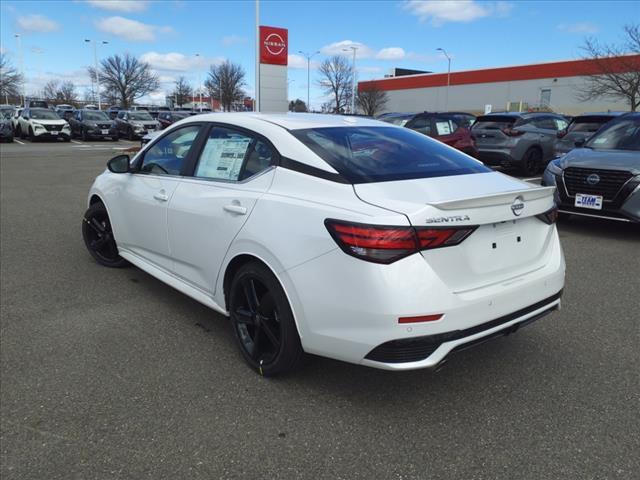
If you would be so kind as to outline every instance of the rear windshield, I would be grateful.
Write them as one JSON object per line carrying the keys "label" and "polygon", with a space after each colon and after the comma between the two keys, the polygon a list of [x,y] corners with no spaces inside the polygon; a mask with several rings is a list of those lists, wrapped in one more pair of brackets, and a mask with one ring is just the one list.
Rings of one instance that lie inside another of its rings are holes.
{"label": "rear windshield", "polygon": [[105,113],[101,111],[85,111],[84,116],[85,120],[110,120],[106,113]]}
{"label": "rear windshield", "polygon": [[599,150],[611,149],[616,150],[627,150],[640,151],[640,117],[613,123],[589,139],[585,146],[592,149]]}
{"label": "rear windshield", "polygon": [[408,121],[412,119],[415,115],[411,114],[412,115],[407,115],[389,116],[378,119],[380,120],[394,125],[401,126],[405,126]]}
{"label": "rear windshield", "polygon": [[129,117],[130,119],[135,120],[153,120],[153,119],[149,113],[145,111],[132,111],[134,112],[130,112]]}
{"label": "rear windshield", "polygon": [[50,110],[46,109],[41,109],[43,110],[31,110],[30,112],[31,118],[36,119],[60,119],[60,117],[54,112]]}
{"label": "rear windshield", "polygon": [[492,171],[481,163],[462,153],[426,136],[407,129],[401,129],[393,127],[331,127],[290,131],[294,136],[330,165],[342,176],[351,183],[366,183],[480,173]]}
{"label": "rear windshield", "polygon": [[611,117],[579,117],[574,119],[568,128],[568,132],[594,132],[598,130],[604,123],[606,123],[612,119]]}
{"label": "rear windshield", "polygon": [[475,129],[500,130],[509,127],[513,126],[520,118],[515,116],[499,115],[494,115],[490,116],[481,116],[477,118],[476,122],[471,129],[477,130]]}

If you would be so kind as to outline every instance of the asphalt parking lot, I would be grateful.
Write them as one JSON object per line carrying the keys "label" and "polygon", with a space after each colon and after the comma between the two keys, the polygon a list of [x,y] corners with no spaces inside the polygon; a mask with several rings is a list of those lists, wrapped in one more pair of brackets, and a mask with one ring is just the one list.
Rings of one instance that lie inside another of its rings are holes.
{"label": "asphalt parking lot", "polygon": [[244,366],[226,319],[133,267],[117,270],[99,267],[87,253],[81,240],[80,225],[89,185],[115,151],[135,145],[131,142],[24,143],[0,146],[1,209],[0,436],[0,476],[4,479],[217,479],[221,478],[464,479],[630,479],[640,471],[640,229],[631,225],[575,218],[559,225],[567,263],[567,280],[562,310],[518,332],[455,355],[442,370],[393,373],[312,357],[296,375],[280,379],[263,379]]}

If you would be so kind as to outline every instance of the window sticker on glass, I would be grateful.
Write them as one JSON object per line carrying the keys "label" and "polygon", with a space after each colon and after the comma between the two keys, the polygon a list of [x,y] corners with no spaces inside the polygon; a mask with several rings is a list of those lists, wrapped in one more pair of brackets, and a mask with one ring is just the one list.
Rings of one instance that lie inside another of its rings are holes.
{"label": "window sticker on glass", "polygon": [[451,134],[451,126],[449,121],[436,121],[437,136],[438,135],[447,135]]}
{"label": "window sticker on glass", "polygon": [[222,139],[210,138],[207,142],[201,155],[196,173],[196,176],[216,179],[231,180],[237,180],[239,176],[242,165],[245,155],[250,143],[250,138],[240,138]]}

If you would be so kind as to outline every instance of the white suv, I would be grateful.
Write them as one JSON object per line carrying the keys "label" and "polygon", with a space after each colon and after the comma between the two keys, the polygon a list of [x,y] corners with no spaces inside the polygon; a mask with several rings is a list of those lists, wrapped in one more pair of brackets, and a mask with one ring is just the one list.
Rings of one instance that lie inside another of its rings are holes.
{"label": "white suv", "polygon": [[230,317],[240,351],[250,366],[266,376],[291,370],[305,352],[384,369],[403,370],[437,366],[449,353],[494,336],[511,332],[559,308],[566,268],[555,224],[554,187],[536,187],[485,167],[481,162],[420,133],[373,120],[325,115],[291,114],[219,113],[192,117],[177,122],[148,143],[132,160],[124,154],[113,158],[91,187],[82,229],[88,251],[102,265],[117,267],[133,264],[207,306]]}
{"label": "white suv", "polygon": [[67,142],[71,140],[71,132],[68,122],[62,119],[52,110],[45,108],[25,108],[18,118],[18,123],[15,134],[23,138],[28,136],[31,140],[40,139],[61,139]]}

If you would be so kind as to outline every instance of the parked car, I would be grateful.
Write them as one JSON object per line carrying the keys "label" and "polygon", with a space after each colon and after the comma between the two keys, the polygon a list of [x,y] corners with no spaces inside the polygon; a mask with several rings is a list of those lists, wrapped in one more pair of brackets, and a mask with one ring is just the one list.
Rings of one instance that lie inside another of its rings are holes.
{"label": "parked car", "polygon": [[11,121],[12,121],[12,126],[14,134],[14,136],[17,136],[18,134],[19,121],[22,113],[24,109],[19,107],[16,107],[13,113]]}
{"label": "parked car", "polygon": [[161,134],[163,132],[160,130],[156,130],[148,133],[142,137],[141,138],[141,148],[145,146],[148,143]]}
{"label": "parked car", "polygon": [[102,111],[81,109],[76,111],[70,122],[71,132],[72,136],[78,136],[85,140],[92,138],[108,138],[114,141],[119,140],[118,132],[114,123],[109,117],[106,112]]}
{"label": "parked car", "polygon": [[67,142],[71,140],[71,134],[69,124],[58,116],[55,112],[47,108],[32,108],[30,107],[23,110],[18,120],[18,128],[15,135],[24,138],[27,136],[33,141],[37,139],[61,139]]}
{"label": "parked car", "polygon": [[25,104],[25,108],[41,108],[48,109],[49,107],[48,103],[46,101],[40,100],[26,100]]}
{"label": "parked car", "polygon": [[573,149],[568,154],[549,163],[543,175],[542,185],[556,186],[556,201],[562,213],[640,223],[640,112],[621,116],[607,123],[584,143],[582,148]]}
{"label": "parked car", "polygon": [[115,268],[131,263],[224,315],[229,315],[240,352],[250,366],[266,377],[293,370],[304,352],[394,371],[438,366],[449,353],[512,331],[559,308],[564,281],[564,260],[555,224],[554,188],[535,186],[492,170],[462,153],[415,131],[364,118],[306,114],[220,113],[191,117],[164,130],[132,159],[123,154],[111,159],[90,190],[81,228],[87,249],[98,263]]}
{"label": "parked car", "polygon": [[555,141],[558,132],[565,129],[569,122],[561,115],[550,113],[521,113],[507,112],[505,113],[492,113],[478,117],[471,130],[476,140],[476,145],[479,152],[479,159],[488,165],[516,168],[524,175],[533,175],[537,173],[553,158]]}
{"label": "parked car", "polygon": [[2,109],[0,112],[0,141],[9,143],[13,142],[14,137],[12,123],[12,110]]}
{"label": "parked car", "polygon": [[160,129],[164,129],[176,122],[190,116],[190,112],[176,112],[169,111],[167,112],[159,112],[157,119],[160,125]]}
{"label": "parked car", "polygon": [[84,109],[91,110],[99,110],[98,106],[91,104],[89,104],[84,106]]}
{"label": "parked car", "polygon": [[15,106],[7,104],[2,104],[4,105],[0,105],[0,117],[1,117],[8,112],[12,114],[13,114],[16,108]]}
{"label": "parked car", "polygon": [[467,124],[467,120],[462,118],[460,113],[448,112],[423,112],[421,113],[399,113],[387,115],[379,119],[383,121],[396,125],[405,127],[424,134],[436,139],[474,157],[478,156],[477,150],[469,129],[462,124]]}
{"label": "parked car", "polygon": [[554,147],[554,157],[559,157],[564,155],[575,147],[576,142],[584,142],[603,125],[626,112],[607,112],[603,113],[589,113],[573,117],[566,128],[558,132]]}
{"label": "parked car", "polygon": [[123,136],[130,140],[134,140],[140,138],[148,133],[150,131],[157,130],[161,127],[158,122],[152,118],[148,112],[143,110],[134,111],[128,110],[119,112],[115,120],[115,126],[120,137]]}
{"label": "parked car", "polygon": [[123,110],[125,110],[120,107],[114,106],[110,106],[106,111],[106,112],[111,120],[115,120],[119,111]]}
{"label": "parked car", "polygon": [[62,118],[68,122],[70,118],[74,115],[75,109],[73,106],[69,105],[60,105],[56,106],[55,111],[58,115],[61,119]]}

